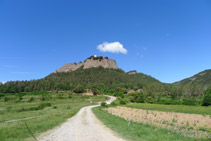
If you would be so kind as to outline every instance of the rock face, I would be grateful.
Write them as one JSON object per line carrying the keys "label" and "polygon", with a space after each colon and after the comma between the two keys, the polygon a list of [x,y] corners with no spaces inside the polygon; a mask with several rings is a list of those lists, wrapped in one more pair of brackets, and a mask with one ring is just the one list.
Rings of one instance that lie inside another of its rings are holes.
{"label": "rock face", "polygon": [[139,73],[135,70],[127,72],[129,75],[137,74]]}
{"label": "rock face", "polygon": [[109,59],[107,57],[103,58],[102,56],[92,56],[88,58],[83,62],[79,63],[71,63],[67,64],[56,70],[55,71],[54,73],[61,72],[71,72],[76,70],[80,68],[80,67],[84,67],[82,68],[85,69],[96,67],[100,67],[100,66],[104,68],[107,68],[118,69],[118,67],[115,60]]}

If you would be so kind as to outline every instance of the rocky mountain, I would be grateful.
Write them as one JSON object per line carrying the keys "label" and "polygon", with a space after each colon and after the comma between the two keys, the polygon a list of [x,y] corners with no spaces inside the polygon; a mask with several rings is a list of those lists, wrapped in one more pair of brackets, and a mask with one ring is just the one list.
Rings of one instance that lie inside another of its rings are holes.
{"label": "rocky mountain", "polygon": [[83,69],[93,68],[100,67],[114,69],[118,69],[118,67],[115,60],[110,59],[107,57],[98,56],[94,55],[95,56],[92,56],[88,58],[83,62],[77,63],[72,63],[66,64],[60,68],[55,70],[54,74],[55,73],[62,72],[70,72],[75,71],[82,67],[83,67]]}

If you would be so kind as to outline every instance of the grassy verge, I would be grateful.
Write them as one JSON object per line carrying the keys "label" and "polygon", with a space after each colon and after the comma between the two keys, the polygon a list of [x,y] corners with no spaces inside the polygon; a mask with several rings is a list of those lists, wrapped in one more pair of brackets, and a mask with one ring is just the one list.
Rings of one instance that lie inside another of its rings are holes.
{"label": "grassy verge", "polygon": [[[77,113],[83,106],[91,105],[90,100],[94,105],[98,101],[105,100],[105,97],[101,96],[86,96],[71,94],[65,93],[59,94],[51,93],[46,96],[43,99],[43,95],[25,95],[20,99],[15,98],[14,96],[8,97],[9,100],[5,101],[4,99],[0,99],[0,140],[3,141],[22,140],[33,137],[26,127],[25,122],[26,122],[29,128],[36,137],[42,132],[44,132],[64,122],[66,119],[71,117]],[[30,119],[17,121],[9,122],[8,121],[12,120],[28,118],[33,117]],[[33,101],[32,99],[33,96]]]}
{"label": "grassy verge", "polygon": [[211,115],[211,106],[207,107],[199,106],[195,106],[179,105],[168,105],[154,104],[138,103],[132,103],[125,105],[127,107],[140,109],[149,110],[159,111],[170,112],[178,112],[183,113],[198,114],[207,115]]}
{"label": "grassy verge", "polygon": [[136,141],[141,141],[139,140],[148,141],[160,141],[175,140],[179,141],[180,140],[182,141],[189,140],[187,141],[194,140],[196,139],[185,137],[182,135],[166,129],[162,129],[157,127],[152,126],[138,123],[131,123],[128,127],[128,121],[110,114],[102,110],[101,107],[97,107],[99,108],[94,108],[93,111],[97,117],[99,119],[108,127],[119,134],[121,136],[126,139]]}

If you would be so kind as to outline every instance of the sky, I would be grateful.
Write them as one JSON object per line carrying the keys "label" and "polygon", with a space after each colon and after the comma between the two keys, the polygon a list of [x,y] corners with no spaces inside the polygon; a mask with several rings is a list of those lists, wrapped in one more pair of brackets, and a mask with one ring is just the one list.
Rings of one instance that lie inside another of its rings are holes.
{"label": "sky", "polygon": [[106,56],[117,61],[118,67],[126,71],[135,70],[151,76],[165,83],[170,83],[178,81],[191,76],[206,69],[211,69],[211,0],[17,0],[0,0],[0,82],[19,80],[26,80],[39,79],[48,75],[58,68],[67,63],[83,61],[91,55]]}

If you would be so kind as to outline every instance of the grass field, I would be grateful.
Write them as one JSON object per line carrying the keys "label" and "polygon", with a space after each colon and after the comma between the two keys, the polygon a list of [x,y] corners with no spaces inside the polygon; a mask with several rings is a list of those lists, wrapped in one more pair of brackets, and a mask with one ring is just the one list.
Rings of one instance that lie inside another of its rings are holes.
{"label": "grass field", "polygon": [[149,110],[159,111],[170,112],[172,112],[187,113],[194,114],[211,115],[211,106],[207,107],[203,106],[195,106],[179,105],[168,105],[154,104],[138,103],[132,103],[125,105],[127,107],[140,109]]}
{"label": "grass field", "polygon": [[94,108],[93,111],[97,117],[99,119],[108,127],[117,133],[124,138],[128,140],[139,141],[141,140],[146,141],[173,141],[171,140],[183,141],[188,140],[186,141],[196,140],[196,139],[185,137],[181,134],[176,133],[173,131],[165,129],[162,129],[154,126],[142,124],[140,123],[131,122],[133,123],[128,124],[128,121],[118,117],[110,114],[106,112],[99,107],[100,108]]}
{"label": "grass field", "polygon": [[[23,140],[28,138],[32,138],[32,135],[29,130],[33,133],[34,136],[38,136],[42,132],[49,130],[65,121],[66,119],[71,117],[76,114],[79,110],[81,108],[88,105],[94,104],[99,101],[104,101],[106,97],[100,96],[85,96],[73,94],[65,93],[46,93],[46,95],[35,95],[37,94],[29,95],[25,95],[21,97],[13,95],[7,97],[6,102],[4,97],[0,99],[0,140],[2,141]],[[26,120],[21,120],[25,118],[30,118]],[[29,128],[28,130],[27,125]]]}

